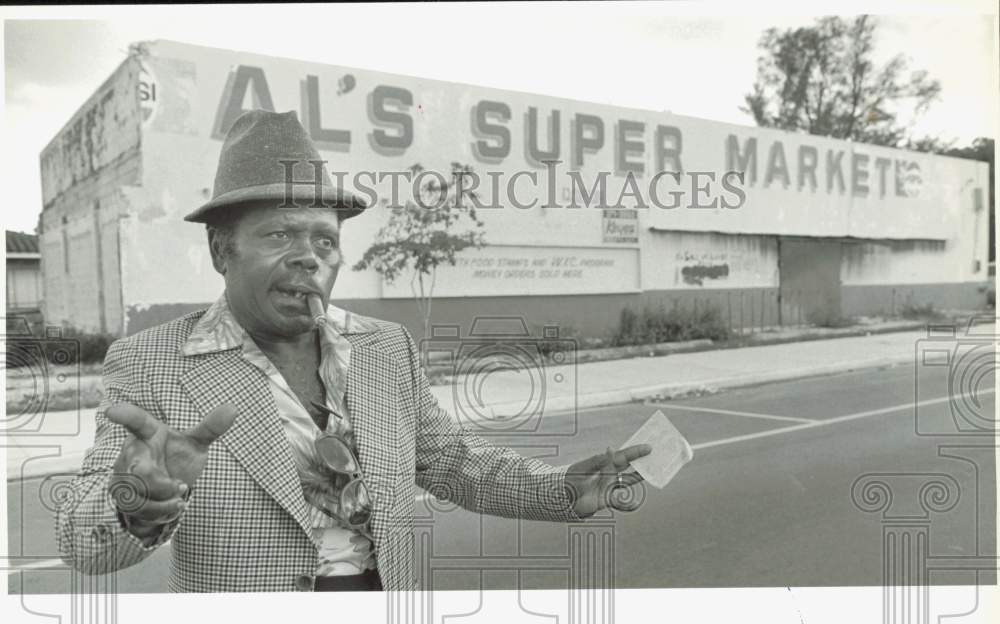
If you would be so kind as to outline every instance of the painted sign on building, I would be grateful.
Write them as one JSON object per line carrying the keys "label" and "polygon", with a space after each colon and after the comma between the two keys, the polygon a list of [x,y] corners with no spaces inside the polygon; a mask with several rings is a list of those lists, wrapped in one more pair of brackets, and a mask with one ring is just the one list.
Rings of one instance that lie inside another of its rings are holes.
{"label": "painted sign on building", "polygon": [[[501,244],[520,243],[527,221],[539,222],[538,210],[563,211],[561,233],[581,208],[640,209],[654,227],[677,230],[789,235],[943,239],[950,235],[961,193],[952,181],[960,175],[952,159],[759,128],[749,128],[679,116],[326,65],[155,41],[144,46],[150,79],[143,92],[156,94],[152,131],[193,133],[215,152],[229,127],[246,109],[295,110],[340,181],[369,198],[388,198],[400,180],[395,174],[414,164],[448,173],[452,161],[472,166],[474,188],[484,205],[503,215],[513,236],[508,239],[503,224],[496,227]],[[597,215],[597,229],[603,233],[601,215]]]}
{"label": "painted sign on building", "polygon": [[[456,260],[456,266],[442,265],[437,270],[434,295],[444,297],[499,296],[528,294],[537,295],[626,293],[640,291],[637,249],[600,247],[594,248],[560,247],[491,246],[476,250],[466,250]],[[413,294],[408,276],[383,285],[382,298],[411,298]]]}
{"label": "painted sign on building", "polygon": [[603,211],[602,227],[603,243],[638,243],[638,212],[634,209],[607,209]]}

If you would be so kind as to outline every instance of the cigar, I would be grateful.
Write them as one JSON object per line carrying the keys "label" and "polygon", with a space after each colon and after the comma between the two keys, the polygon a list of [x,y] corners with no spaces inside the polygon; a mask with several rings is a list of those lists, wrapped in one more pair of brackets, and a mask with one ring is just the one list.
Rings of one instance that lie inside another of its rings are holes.
{"label": "cigar", "polygon": [[321,329],[326,323],[326,314],[320,296],[316,294],[310,294],[306,296],[309,309],[316,327]]}

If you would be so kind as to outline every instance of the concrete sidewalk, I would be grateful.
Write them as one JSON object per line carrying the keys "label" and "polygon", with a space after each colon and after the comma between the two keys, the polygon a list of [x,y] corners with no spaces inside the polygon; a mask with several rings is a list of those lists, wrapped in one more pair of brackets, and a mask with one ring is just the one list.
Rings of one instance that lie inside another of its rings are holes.
{"label": "concrete sidewalk", "polygon": [[[604,405],[617,404],[659,396],[667,397],[705,389],[715,390],[913,361],[917,341],[928,336],[926,330],[718,350],[661,356],[517,370],[486,371],[431,389],[442,407],[462,422],[510,420],[526,413],[541,414]],[[74,412],[54,412],[37,419],[41,424],[18,427],[25,435],[8,435],[4,441],[8,479],[77,471],[86,448],[92,444],[94,432],[93,408]]]}

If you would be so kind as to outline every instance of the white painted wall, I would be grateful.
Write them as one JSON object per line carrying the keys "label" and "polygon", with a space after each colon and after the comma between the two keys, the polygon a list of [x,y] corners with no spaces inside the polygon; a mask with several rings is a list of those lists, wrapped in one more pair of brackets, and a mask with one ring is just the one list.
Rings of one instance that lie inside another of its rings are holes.
{"label": "white painted wall", "polygon": [[[889,241],[861,241],[843,246],[841,280],[844,285],[915,284],[970,282],[986,281],[988,264],[988,164],[951,158],[946,158],[950,166],[961,173],[954,179],[962,181],[949,190],[954,196],[951,216],[952,224],[951,233],[941,240]],[[976,189],[980,189],[982,201],[976,202]]]}
{"label": "white painted wall", "polygon": [[778,286],[778,263],[776,237],[768,236],[668,231],[646,231],[642,252],[643,290],[662,290],[712,288],[772,288]]}

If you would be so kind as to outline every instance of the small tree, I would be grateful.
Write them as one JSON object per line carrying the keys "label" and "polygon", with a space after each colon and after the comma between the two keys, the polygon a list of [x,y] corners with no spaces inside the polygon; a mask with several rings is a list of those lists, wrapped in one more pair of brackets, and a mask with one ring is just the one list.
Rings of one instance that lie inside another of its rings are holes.
{"label": "small tree", "polygon": [[[437,267],[444,263],[455,266],[457,253],[468,248],[482,248],[485,244],[484,223],[477,217],[473,202],[477,197],[474,192],[464,189],[463,176],[472,174],[471,166],[453,162],[450,181],[441,182],[441,176],[425,174],[426,181],[417,186],[417,197],[401,206],[390,206],[385,198],[379,203],[390,210],[388,221],[377,233],[374,241],[353,268],[358,271],[373,268],[387,283],[392,283],[405,272],[411,272],[410,287],[423,321],[424,338],[429,336]],[[425,169],[416,163],[409,168],[415,181]]]}

